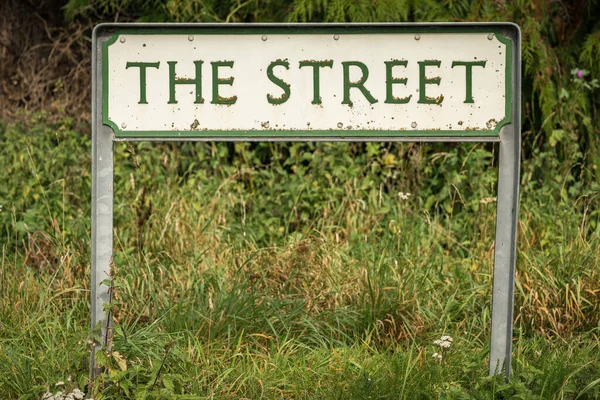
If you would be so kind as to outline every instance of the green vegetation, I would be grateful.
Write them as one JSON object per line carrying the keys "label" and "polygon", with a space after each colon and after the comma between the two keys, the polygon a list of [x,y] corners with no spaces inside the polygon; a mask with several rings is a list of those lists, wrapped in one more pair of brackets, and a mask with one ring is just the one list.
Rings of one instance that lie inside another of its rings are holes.
{"label": "green vegetation", "polygon": [[[115,145],[115,301],[111,307],[115,319],[113,352],[98,355],[107,372],[94,389],[95,399],[289,398],[600,399],[600,127],[597,109],[600,102],[600,1],[376,1],[307,0],[283,1],[64,0],[66,18],[81,31],[93,21],[390,21],[515,21],[523,30],[523,155],[516,290],[513,375],[510,382],[487,376],[498,148],[490,144],[415,144],[205,143]],[[39,399],[47,391],[86,389],[88,382],[91,147],[86,116],[62,109],[61,94],[60,78],[52,94],[57,99],[46,111],[15,114],[0,123],[0,170],[5,178],[0,188],[0,399]],[[447,350],[433,343],[444,334],[454,338]],[[63,53],[79,62],[77,50]],[[48,65],[62,65],[50,56]]]}
{"label": "green vegetation", "polygon": [[[494,224],[495,148],[487,145],[295,144],[116,144],[115,339],[113,357],[100,358],[110,371],[102,393],[105,398],[196,398],[200,396],[219,398],[439,398],[551,398],[597,398],[600,394],[599,324],[600,314],[600,254],[597,204],[599,191],[585,181],[577,190],[562,191],[566,177],[557,176],[541,185],[530,176],[552,157],[543,155],[524,164],[516,306],[514,377],[510,383],[486,377],[489,333]],[[60,380],[83,389],[87,383],[89,315],[89,137],[77,133],[68,119],[50,123],[43,114],[3,128],[0,135],[3,151],[0,162],[11,183],[2,187],[2,256],[0,298],[0,393],[3,398],[37,398]],[[432,342],[445,334],[455,338],[439,362],[432,355],[443,351]]]}

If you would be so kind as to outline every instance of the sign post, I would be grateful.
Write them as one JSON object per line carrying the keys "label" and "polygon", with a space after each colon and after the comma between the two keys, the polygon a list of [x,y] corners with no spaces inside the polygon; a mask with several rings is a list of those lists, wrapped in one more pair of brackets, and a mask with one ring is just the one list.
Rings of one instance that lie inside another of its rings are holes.
{"label": "sign post", "polygon": [[[490,362],[490,374],[510,374],[520,155],[520,29],[511,23],[453,23],[393,24],[100,24],[93,32],[92,265],[91,308],[92,328],[99,340],[95,345],[95,351],[110,344],[111,316],[103,307],[111,298],[110,288],[113,236],[113,142],[118,141],[388,141],[411,142],[496,142],[500,143]],[[92,351],[90,374],[93,379],[97,371]]]}

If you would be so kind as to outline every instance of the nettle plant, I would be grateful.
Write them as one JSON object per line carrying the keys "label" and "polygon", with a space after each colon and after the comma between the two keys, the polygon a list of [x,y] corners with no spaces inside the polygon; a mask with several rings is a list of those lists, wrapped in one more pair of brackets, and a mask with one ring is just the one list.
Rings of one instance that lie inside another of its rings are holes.
{"label": "nettle plant", "polygon": [[559,105],[551,115],[552,118],[548,121],[550,133],[548,142],[551,147],[556,147],[558,151],[564,152],[561,158],[568,160],[583,157],[580,136],[587,136],[591,139],[597,128],[593,125],[591,105],[589,98],[600,86],[598,79],[590,76],[590,72],[584,69],[574,68],[570,70],[570,77],[558,93]]}

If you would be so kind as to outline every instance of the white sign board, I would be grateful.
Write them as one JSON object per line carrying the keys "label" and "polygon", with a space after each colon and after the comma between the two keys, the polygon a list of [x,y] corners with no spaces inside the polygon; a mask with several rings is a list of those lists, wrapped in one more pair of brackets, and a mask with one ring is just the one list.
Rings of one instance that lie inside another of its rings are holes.
{"label": "white sign board", "polygon": [[117,136],[128,137],[226,136],[233,135],[240,137],[295,136],[497,136],[502,125],[510,122],[511,96],[511,42],[492,29],[457,31],[420,29],[418,33],[383,28],[322,30],[266,29],[253,33],[229,28],[225,34],[222,30],[174,31],[129,30],[115,33],[104,45],[104,80],[105,84],[104,123],[111,126]]}

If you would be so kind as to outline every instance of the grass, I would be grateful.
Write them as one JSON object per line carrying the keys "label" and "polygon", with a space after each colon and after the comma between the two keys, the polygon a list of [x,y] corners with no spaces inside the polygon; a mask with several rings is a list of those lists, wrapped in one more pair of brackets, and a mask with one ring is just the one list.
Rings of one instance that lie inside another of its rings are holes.
{"label": "grass", "polygon": [[[320,398],[361,399],[365,398],[600,399],[600,260],[598,220],[598,191],[592,182],[582,182],[577,191],[560,196],[565,176],[543,180],[530,178],[544,166],[525,160],[520,216],[512,380],[487,377],[494,228],[495,148],[481,145],[448,146],[321,144],[194,144],[116,146],[114,352],[100,357],[108,372],[95,389],[96,398]],[[63,380],[67,389],[87,387],[89,323],[89,139],[67,120],[51,121],[42,114],[15,126],[0,127],[0,166],[10,179],[0,190],[1,265],[0,275],[0,399],[36,399]],[[455,338],[447,351],[432,343],[443,334]],[[412,194],[406,201],[397,195],[399,191]],[[440,362],[431,355],[444,353]]]}

